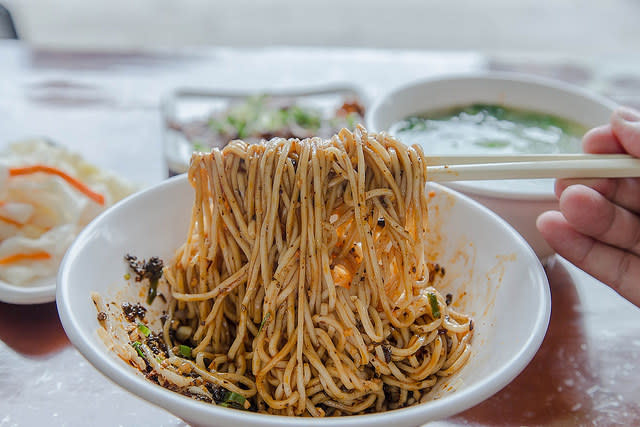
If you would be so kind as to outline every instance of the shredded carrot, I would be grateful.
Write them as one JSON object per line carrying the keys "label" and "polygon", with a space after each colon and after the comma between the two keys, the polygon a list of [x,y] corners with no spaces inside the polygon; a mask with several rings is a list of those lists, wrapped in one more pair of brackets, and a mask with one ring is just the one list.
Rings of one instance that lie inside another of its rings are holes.
{"label": "shredded carrot", "polygon": [[20,226],[24,225],[10,218],[0,215],[0,220],[4,222],[8,223],[17,227],[22,227]]}
{"label": "shredded carrot", "polygon": [[0,259],[0,265],[4,265],[26,260],[43,260],[52,258],[49,253],[42,251],[38,252],[32,253],[19,253],[8,256]]}
{"label": "shredded carrot", "polygon": [[9,169],[10,177],[41,172],[58,176],[68,182],[72,186],[100,205],[104,205],[105,201],[104,196],[91,190],[89,187],[80,181],[64,172],[56,168],[45,165],[38,164],[30,166]]}

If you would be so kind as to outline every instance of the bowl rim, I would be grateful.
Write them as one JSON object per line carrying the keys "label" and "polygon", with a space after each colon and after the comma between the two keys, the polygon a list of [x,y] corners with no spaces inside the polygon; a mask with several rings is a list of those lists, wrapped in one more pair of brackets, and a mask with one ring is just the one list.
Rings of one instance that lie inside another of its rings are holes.
{"label": "bowl rim", "polygon": [[127,197],[102,213],[83,229],[64,256],[57,277],[57,307],[61,322],[70,341],[95,368],[117,385],[153,404],[169,411],[175,416],[181,417],[180,412],[188,412],[200,416],[215,416],[222,420],[274,426],[314,425],[319,426],[352,426],[375,425],[392,422],[410,422],[426,410],[435,419],[446,417],[463,411],[487,399],[511,382],[531,361],[542,343],[549,324],[551,308],[551,299],[547,276],[536,255],[521,235],[495,213],[464,195],[435,183],[430,183],[443,192],[454,195],[467,205],[484,213],[491,221],[501,223],[506,233],[522,247],[524,260],[531,265],[532,277],[537,285],[536,297],[539,303],[532,329],[532,333],[525,342],[503,367],[460,392],[451,393],[446,400],[439,399],[405,408],[373,414],[318,419],[261,414],[235,410],[197,401],[164,388],[151,382],[134,372],[127,369],[127,365],[106,349],[92,344],[90,338],[91,331],[83,325],[71,304],[73,289],[69,280],[74,260],[82,250],[88,239],[112,213],[137,200],[153,197],[171,187],[186,186],[187,174],[182,174]]}
{"label": "bowl rim", "polygon": [[[511,83],[518,83],[549,88],[572,96],[584,98],[607,109],[612,113],[620,105],[613,100],[589,90],[576,85],[552,78],[520,72],[486,71],[477,71],[473,72],[453,73],[442,74],[421,79],[417,79],[394,87],[375,99],[365,117],[367,129],[372,132],[387,132],[388,130],[381,127],[377,116],[382,107],[399,94],[412,89],[419,87],[462,81],[489,81]],[[449,182],[446,186],[465,193],[500,199],[529,200],[538,201],[555,201],[556,197],[553,191],[546,191],[542,190],[525,194],[469,185],[462,182]]]}
{"label": "bowl rim", "polygon": [[18,304],[22,305],[47,303],[55,301],[56,289],[56,274],[41,279],[42,283],[35,285],[27,285],[23,286],[15,285],[0,279],[0,301],[11,304]]}

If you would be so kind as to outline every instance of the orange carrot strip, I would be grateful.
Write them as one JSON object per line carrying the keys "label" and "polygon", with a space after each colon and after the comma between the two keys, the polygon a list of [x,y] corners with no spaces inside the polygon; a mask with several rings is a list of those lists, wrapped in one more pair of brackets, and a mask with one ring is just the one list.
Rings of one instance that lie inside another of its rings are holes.
{"label": "orange carrot strip", "polygon": [[0,215],[0,220],[2,221],[18,227],[22,227],[24,225],[10,218]]}
{"label": "orange carrot strip", "polygon": [[52,258],[49,253],[42,251],[38,252],[32,253],[29,254],[25,253],[19,253],[8,256],[0,259],[0,265],[4,265],[26,260],[43,260]]}
{"label": "orange carrot strip", "polygon": [[35,164],[37,165],[9,169],[10,177],[41,172],[59,176],[85,195],[99,204],[104,205],[105,201],[104,196],[91,190],[91,189],[80,181],[64,172],[56,168],[47,165]]}

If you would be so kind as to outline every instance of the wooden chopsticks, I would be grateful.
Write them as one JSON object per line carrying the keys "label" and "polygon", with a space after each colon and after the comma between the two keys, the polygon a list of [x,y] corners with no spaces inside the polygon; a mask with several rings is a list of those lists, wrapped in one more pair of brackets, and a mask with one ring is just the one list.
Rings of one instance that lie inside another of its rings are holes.
{"label": "wooden chopsticks", "polygon": [[562,154],[558,155],[516,155],[494,156],[427,156],[427,180],[438,182],[481,180],[524,179],[555,178],[605,178],[640,177],[640,159],[628,155],[614,154]]}

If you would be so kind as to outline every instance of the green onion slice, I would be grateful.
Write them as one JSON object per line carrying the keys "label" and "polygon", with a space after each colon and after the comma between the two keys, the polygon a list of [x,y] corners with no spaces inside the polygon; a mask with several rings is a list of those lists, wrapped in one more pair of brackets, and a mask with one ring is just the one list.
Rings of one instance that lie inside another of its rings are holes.
{"label": "green onion slice", "polygon": [[192,350],[191,347],[184,345],[180,345],[179,347],[179,351],[182,356],[189,358],[191,358],[192,354]]}
{"label": "green onion slice", "polygon": [[151,280],[147,296],[147,302],[148,304],[152,304],[154,300],[157,295],[157,291],[158,281],[156,280]]}
{"label": "green onion slice", "polygon": [[259,327],[258,334],[260,333],[263,327],[267,321],[270,317],[271,314],[272,313],[268,312],[267,313],[263,319]]}
{"label": "green onion slice", "polygon": [[139,322],[138,323],[138,327],[139,331],[147,337],[149,336],[151,332],[149,328],[145,325]]}
{"label": "green onion slice", "polygon": [[223,403],[235,403],[243,407],[245,403],[246,399],[245,397],[237,393],[233,392],[227,392],[224,399]]}
{"label": "green onion slice", "polygon": [[439,304],[436,296],[432,293],[428,293],[428,298],[431,308],[432,313],[434,318],[440,318],[441,313],[440,312]]}
{"label": "green onion slice", "polygon": [[141,348],[141,343],[138,341],[134,341],[136,342],[132,342],[131,345],[136,350],[139,355],[139,356],[144,358],[144,355]]}

